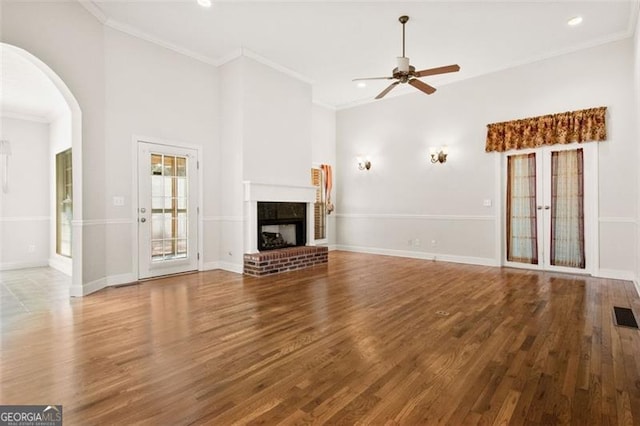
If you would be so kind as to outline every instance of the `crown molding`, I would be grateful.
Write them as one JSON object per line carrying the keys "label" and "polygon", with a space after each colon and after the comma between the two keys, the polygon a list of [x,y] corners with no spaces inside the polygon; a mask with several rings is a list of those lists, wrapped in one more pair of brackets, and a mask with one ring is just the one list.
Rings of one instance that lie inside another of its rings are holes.
{"label": "crown molding", "polygon": [[312,100],[312,104],[316,106],[324,108],[332,111],[336,111],[336,107],[333,105],[325,103],[321,101],[316,100]]}
{"label": "crown molding", "polygon": [[235,60],[243,56],[243,50],[242,48],[238,48],[223,56],[216,61],[216,66],[222,66]]}
{"label": "crown molding", "polygon": [[313,84],[313,80],[304,76],[301,74],[293,70],[268,59],[258,54],[247,48],[243,48],[236,49],[217,60],[215,64],[217,67],[222,66],[241,57],[249,58],[268,67],[285,74],[295,79],[311,85]]}
{"label": "crown molding", "polygon": [[242,56],[250,58],[256,61],[273,69],[281,72],[291,77],[310,85],[314,84],[313,80],[291,69],[281,65],[250,50],[246,48],[242,48]]}
{"label": "crown molding", "polygon": [[184,47],[164,40],[149,34],[132,26],[108,17],[92,0],[78,0],[78,2],[100,22],[104,25],[111,28],[179,53],[210,65],[218,67],[223,65],[242,56],[252,59],[271,68],[310,85],[314,84],[313,80],[293,70],[267,58],[247,48],[236,49],[226,55],[219,58],[215,58],[195,52]]}
{"label": "crown molding", "polygon": [[93,1],[89,0],[78,0],[79,3],[92,15],[100,22],[104,25],[107,21],[107,16]]}
{"label": "crown molding", "polygon": [[[262,64],[298,80],[311,85],[315,83],[313,79],[275,62],[244,47],[236,49],[221,57],[215,58],[195,52],[183,47],[146,33],[134,27],[116,20],[109,18],[93,0],[76,0],[103,25],[176,52],[209,65],[219,67],[242,56],[250,58]],[[614,34],[566,49],[562,49],[531,57],[489,70],[470,74],[460,74],[460,77],[440,84],[439,88],[465,80],[541,61],[610,43],[631,37],[635,34],[638,19],[640,19],[640,2],[629,2],[629,18],[626,30],[618,33]],[[333,105],[317,100],[311,100],[316,105],[336,111],[352,108],[376,102],[373,98],[365,98],[342,104]],[[393,90],[395,91],[384,98],[387,99],[414,94],[414,91]],[[245,1],[243,0],[215,0],[219,1]]]}
{"label": "crown molding", "polygon": [[137,38],[144,40],[191,58],[210,65],[217,66],[218,61],[207,56],[192,51],[176,44],[168,42],[144,32],[132,26],[109,18],[104,24],[105,26],[130,35]]}

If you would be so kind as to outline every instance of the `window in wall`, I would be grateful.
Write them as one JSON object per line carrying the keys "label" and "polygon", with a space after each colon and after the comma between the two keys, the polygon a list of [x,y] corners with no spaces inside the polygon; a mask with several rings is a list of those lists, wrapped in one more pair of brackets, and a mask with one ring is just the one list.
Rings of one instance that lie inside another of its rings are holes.
{"label": "window in wall", "polygon": [[321,240],[326,238],[326,223],[327,211],[324,187],[325,187],[323,171],[319,168],[311,168],[311,184],[316,187],[316,195],[314,205],[314,240]]}
{"label": "window in wall", "polygon": [[56,155],[56,250],[57,254],[67,257],[71,257],[72,253],[72,231],[73,207],[72,164],[72,155],[71,148]]}

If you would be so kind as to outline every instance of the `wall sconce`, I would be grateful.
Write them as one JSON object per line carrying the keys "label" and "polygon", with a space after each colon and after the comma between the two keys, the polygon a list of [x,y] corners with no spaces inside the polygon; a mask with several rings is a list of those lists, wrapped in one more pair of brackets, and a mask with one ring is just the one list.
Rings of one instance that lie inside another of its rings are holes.
{"label": "wall sconce", "polygon": [[445,163],[447,158],[448,151],[446,146],[443,146],[438,149],[434,148],[430,148],[430,153],[431,159],[430,161],[435,164],[436,163]]}
{"label": "wall sconce", "polygon": [[360,157],[358,157],[357,160],[358,169],[361,170],[370,170],[371,166],[371,162],[369,159],[369,158],[364,159]]}

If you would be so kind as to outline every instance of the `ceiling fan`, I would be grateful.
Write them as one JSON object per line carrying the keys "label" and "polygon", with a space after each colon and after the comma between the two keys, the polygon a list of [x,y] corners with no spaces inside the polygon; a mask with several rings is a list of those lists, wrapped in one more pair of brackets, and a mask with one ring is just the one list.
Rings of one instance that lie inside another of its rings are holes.
{"label": "ceiling fan", "polygon": [[388,77],[358,78],[352,81],[371,80],[397,80],[390,85],[374,98],[381,99],[400,83],[407,83],[427,94],[433,94],[437,89],[417,78],[421,77],[460,71],[460,66],[456,64],[427,69],[415,72],[415,68],[409,64],[409,58],[405,57],[405,25],[410,17],[404,15],[399,17],[399,20],[402,25],[402,57],[397,57],[397,67],[393,69],[392,76]]}

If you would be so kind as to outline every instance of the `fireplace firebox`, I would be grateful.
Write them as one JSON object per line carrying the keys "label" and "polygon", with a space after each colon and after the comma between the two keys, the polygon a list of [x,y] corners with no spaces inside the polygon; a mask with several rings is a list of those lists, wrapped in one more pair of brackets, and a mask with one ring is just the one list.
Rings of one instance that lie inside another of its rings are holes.
{"label": "fireplace firebox", "polygon": [[258,202],[257,207],[258,227],[257,225],[258,236],[258,251],[272,250],[306,245],[306,203],[290,202]]}

